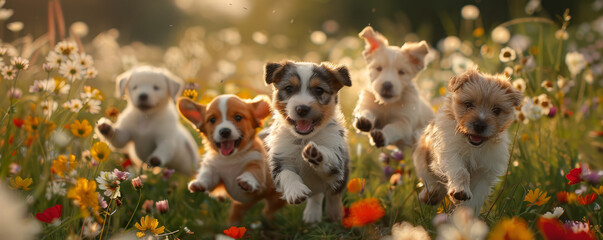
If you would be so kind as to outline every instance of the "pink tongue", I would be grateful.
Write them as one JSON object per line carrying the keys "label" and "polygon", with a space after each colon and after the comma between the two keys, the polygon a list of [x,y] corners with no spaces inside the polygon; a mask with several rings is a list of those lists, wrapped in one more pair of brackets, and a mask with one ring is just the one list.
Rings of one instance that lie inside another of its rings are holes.
{"label": "pink tongue", "polygon": [[226,141],[221,142],[220,147],[221,145],[221,153],[226,156],[231,154],[234,149],[234,141],[230,140]]}
{"label": "pink tongue", "polygon": [[471,141],[477,143],[482,141],[482,137],[481,137],[477,135],[470,135],[470,137]]}
{"label": "pink tongue", "polygon": [[298,131],[304,133],[309,131],[311,127],[312,123],[311,121],[307,120],[298,120],[296,123],[296,127]]}

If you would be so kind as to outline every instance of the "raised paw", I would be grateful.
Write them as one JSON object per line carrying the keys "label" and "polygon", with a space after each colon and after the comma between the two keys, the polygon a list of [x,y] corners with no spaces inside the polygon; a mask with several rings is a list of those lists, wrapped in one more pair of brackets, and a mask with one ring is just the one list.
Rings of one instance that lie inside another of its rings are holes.
{"label": "raised paw", "polygon": [[385,145],[385,137],[382,131],[380,130],[374,130],[370,132],[371,138],[371,140],[370,138],[372,144],[377,147],[384,147]]}
{"label": "raised paw", "polygon": [[470,200],[472,196],[472,195],[470,191],[465,191],[461,190],[457,191],[455,190],[451,190],[449,193],[450,196],[454,203],[455,202]]}
{"label": "raised paw", "polygon": [[157,167],[161,165],[161,160],[157,157],[151,157],[149,160],[149,164],[154,167]]}
{"label": "raised paw", "polygon": [[307,145],[306,146],[302,152],[302,157],[311,164],[316,167],[317,166],[323,161],[323,156],[321,152],[320,152],[315,144],[311,142]]}
{"label": "raised paw", "polygon": [[188,183],[188,188],[191,193],[199,192],[203,192],[207,189],[206,188],[201,182],[197,181],[192,181]]}
{"label": "raised paw", "polygon": [[356,118],[355,121],[354,125],[356,128],[357,129],[363,132],[368,132],[372,129],[372,125],[371,121],[366,118],[362,117],[358,117],[360,118]]}
{"label": "raised paw", "polygon": [[290,204],[300,204],[304,202],[308,197],[311,193],[311,190],[305,185],[301,182],[293,182],[289,185],[284,187],[283,192],[282,194],[284,199]]}
{"label": "raised paw", "polygon": [[244,172],[241,176],[237,177],[237,181],[240,188],[245,191],[248,192],[252,192],[258,189],[259,185],[259,184],[252,174],[248,172]]}
{"label": "raised paw", "polygon": [[107,123],[104,123],[97,125],[97,128],[102,135],[107,136],[112,132],[112,126]]}

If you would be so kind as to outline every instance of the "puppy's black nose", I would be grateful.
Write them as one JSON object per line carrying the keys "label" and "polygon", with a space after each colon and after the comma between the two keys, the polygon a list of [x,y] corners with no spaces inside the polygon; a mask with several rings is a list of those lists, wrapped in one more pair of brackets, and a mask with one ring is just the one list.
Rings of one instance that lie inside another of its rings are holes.
{"label": "puppy's black nose", "polygon": [[380,95],[381,95],[386,98],[391,97],[393,88],[393,84],[390,82],[386,82],[382,84]]}
{"label": "puppy's black nose", "polygon": [[226,138],[230,136],[231,134],[231,130],[228,128],[223,128],[219,130],[219,133],[221,137]]}
{"label": "puppy's black nose", "polygon": [[138,96],[140,102],[141,101],[147,101],[148,99],[148,95],[146,94],[141,94]]}
{"label": "puppy's black nose", "polygon": [[474,130],[478,133],[482,133],[487,127],[487,123],[483,121],[476,121],[472,123],[473,127]]}
{"label": "puppy's black nose", "polygon": [[297,113],[300,117],[304,117],[305,116],[309,113],[310,109],[310,107],[303,105],[298,105],[300,106],[296,106],[295,109]]}

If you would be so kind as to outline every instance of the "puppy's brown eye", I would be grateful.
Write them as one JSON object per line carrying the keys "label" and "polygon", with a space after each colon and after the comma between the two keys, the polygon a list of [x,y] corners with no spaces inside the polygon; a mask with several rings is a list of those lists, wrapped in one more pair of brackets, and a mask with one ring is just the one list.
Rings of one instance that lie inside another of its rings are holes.
{"label": "puppy's brown eye", "polygon": [[240,115],[237,115],[234,117],[235,121],[239,122],[244,118]]}
{"label": "puppy's brown eye", "polygon": [[406,73],[402,70],[398,70],[398,74],[401,75],[405,74]]}
{"label": "puppy's brown eye", "polygon": [[288,86],[284,88],[285,91],[290,94],[291,93],[293,92],[293,87],[292,86]]}
{"label": "puppy's brown eye", "polygon": [[499,115],[501,112],[502,111],[501,108],[497,107],[496,107],[492,109],[492,111],[495,115]]}
{"label": "puppy's brown eye", "polygon": [[470,108],[474,107],[473,103],[469,102],[465,102],[464,104],[466,108]]}
{"label": "puppy's brown eye", "polygon": [[157,91],[158,89],[159,91],[159,87],[155,85],[154,84],[153,89]]}
{"label": "puppy's brown eye", "polygon": [[315,95],[319,95],[318,96],[322,95],[325,91],[325,90],[319,87],[316,87],[314,90]]}
{"label": "puppy's brown eye", "polygon": [[214,124],[215,123],[217,119],[214,117],[210,119],[209,118],[209,122],[212,124]]}
{"label": "puppy's brown eye", "polygon": [[380,66],[376,67],[376,70],[379,72],[383,71],[382,70],[382,68],[383,67]]}

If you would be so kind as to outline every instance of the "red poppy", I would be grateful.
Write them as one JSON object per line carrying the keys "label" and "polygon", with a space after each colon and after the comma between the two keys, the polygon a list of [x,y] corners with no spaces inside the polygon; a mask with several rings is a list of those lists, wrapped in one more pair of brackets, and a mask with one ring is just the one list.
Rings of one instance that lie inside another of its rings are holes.
{"label": "red poppy", "polygon": [[385,215],[385,210],[381,205],[379,200],[375,198],[369,198],[360,200],[352,204],[349,209],[345,209],[344,213],[344,218],[342,221],[342,225],[347,228],[352,227],[360,227],[377,221]]}
{"label": "red poppy", "polygon": [[574,185],[584,180],[581,177],[582,169],[580,166],[579,168],[575,168],[570,171],[565,177],[571,182],[567,183],[570,185]]}
{"label": "red poppy", "polygon": [[232,238],[237,239],[242,238],[244,235],[246,231],[246,228],[244,227],[237,227],[233,226],[228,229],[224,230],[224,234]]}
{"label": "red poppy", "polygon": [[62,205],[58,204],[45,210],[41,213],[36,213],[36,218],[40,221],[48,223],[52,223],[56,220],[60,219],[62,212]]}
{"label": "red poppy", "polygon": [[596,199],[597,198],[597,194],[593,193],[589,194],[587,194],[587,195],[583,197],[582,195],[578,196],[577,199],[578,203],[585,206],[592,204]]}
{"label": "red poppy", "polygon": [[[546,240],[562,240],[569,239],[592,240],[596,240],[593,230],[588,227],[584,227],[590,225],[587,223],[576,222],[563,224],[555,218],[550,219],[548,218],[540,217],[537,223],[540,231]],[[572,228],[572,224],[577,224],[582,225],[582,227]]]}
{"label": "red poppy", "polygon": [[568,192],[566,191],[562,191],[557,193],[557,198],[559,203],[567,203],[568,201]]}
{"label": "red poppy", "polygon": [[125,158],[125,160],[121,165],[123,169],[125,169],[129,166],[133,165],[132,160],[131,162],[130,158]]}
{"label": "red poppy", "polygon": [[13,121],[14,125],[18,128],[21,128],[24,123],[24,120],[19,118],[14,118]]}

